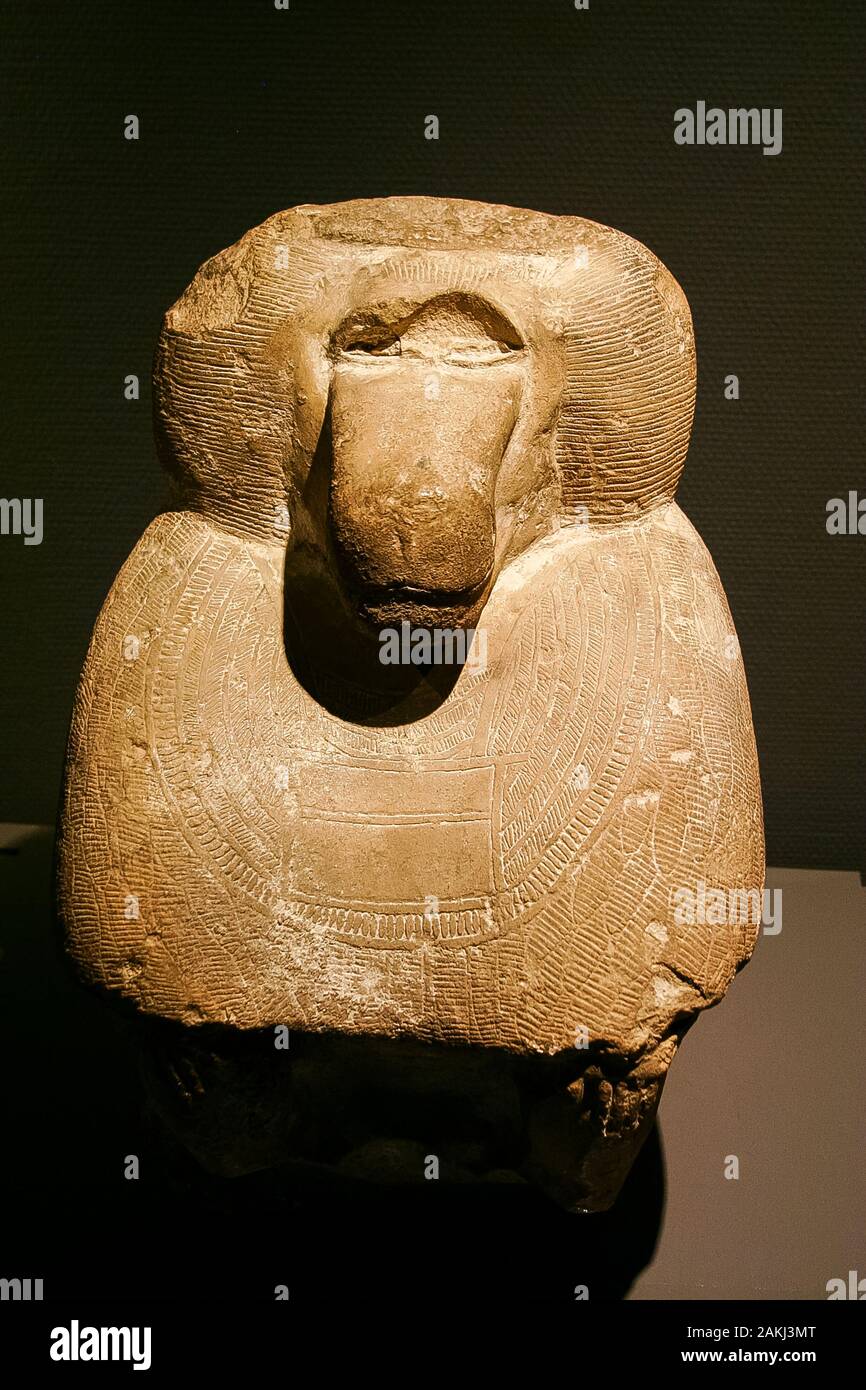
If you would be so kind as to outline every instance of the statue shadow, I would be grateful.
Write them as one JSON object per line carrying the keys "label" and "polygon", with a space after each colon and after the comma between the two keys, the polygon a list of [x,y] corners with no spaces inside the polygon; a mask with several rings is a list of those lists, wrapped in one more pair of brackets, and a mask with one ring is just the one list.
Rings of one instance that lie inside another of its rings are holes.
{"label": "statue shadow", "polygon": [[352,592],[332,543],[328,523],[328,484],[331,452],[330,417],[327,413],[296,513],[300,521],[286,548],[283,582],[283,639],[288,664],[300,686],[327,712],[347,722],[385,727],[409,724],[434,712],[448,696],[463,673],[464,661],[384,661],[380,631],[363,623],[357,615],[358,595]]}
{"label": "statue shadow", "polygon": [[[239,1040],[217,1035],[196,1054],[171,1026],[136,1032],[154,1143],[168,1187],[189,1213],[192,1200],[203,1233],[239,1229],[260,1232],[277,1285],[303,1301],[333,1299],[336,1286],[347,1280],[355,1303],[384,1300],[390,1305],[429,1299],[467,1302],[621,1300],[653,1256],[661,1225],[666,1184],[658,1128],[653,1124],[610,1210],[589,1214],[566,1212],[535,1187],[504,1170],[526,1140],[520,1122],[510,1127],[507,1098],[509,1080],[499,1067],[502,1059],[513,1072],[515,1059],[383,1039],[293,1034],[291,1054],[275,1052],[272,1031]],[[549,1087],[559,1062],[524,1058],[530,1087]],[[485,1145],[494,1156],[494,1174],[474,1181],[464,1155]],[[366,1171],[346,1171],[341,1155],[347,1136],[367,1154]],[[424,1154],[442,1154],[441,1176],[426,1172]],[[419,1142],[400,1145],[371,1135],[412,1134]],[[198,1103],[191,1107],[183,1097],[197,1087]],[[180,1099],[174,1082],[181,1073]]]}
{"label": "statue shadow", "polygon": [[277,1286],[285,1286],[294,1302],[332,1303],[337,1294],[363,1306],[464,1306],[622,1300],[653,1259],[661,1228],[665,1201],[665,1172],[658,1124],[654,1124],[612,1208],[600,1214],[568,1214],[531,1187],[503,1184],[455,1186],[423,1181],[411,1188],[279,1167],[235,1178],[215,1177],[194,1165],[163,1127],[159,1142],[163,1175],[174,1196],[163,1200],[164,1214],[175,1208],[204,1251],[210,1247],[216,1260],[237,1231],[256,1232],[257,1266],[269,1272],[256,1296],[273,1299]]}

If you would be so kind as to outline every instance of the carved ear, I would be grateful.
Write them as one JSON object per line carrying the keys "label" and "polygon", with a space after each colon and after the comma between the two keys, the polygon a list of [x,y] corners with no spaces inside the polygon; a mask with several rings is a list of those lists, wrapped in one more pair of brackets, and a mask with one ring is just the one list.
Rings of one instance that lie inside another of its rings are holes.
{"label": "carved ear", "polygon": [[688,448],[695,403],[696,367],[691,315],[685,296],[674,278],[646,247],[619,232],[577,219],[572,220],[584,253],[572,273],[564,315],[566,382],[557,430],[556,451],[562,482],[564,523],[571,518],[602,525],[633,519],[673,498]]}

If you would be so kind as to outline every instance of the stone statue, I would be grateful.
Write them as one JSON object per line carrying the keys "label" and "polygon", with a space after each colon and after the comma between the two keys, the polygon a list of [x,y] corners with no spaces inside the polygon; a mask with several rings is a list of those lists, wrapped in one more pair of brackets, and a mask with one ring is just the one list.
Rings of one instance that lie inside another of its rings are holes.
{"label": "stone statue", "polygon": [[435,1157],[441,1179],[531,1181],[574,1212],[609,1207],[652,1123],[668,1067],[695,1014],[718,1001],[756,942],[763,882],[762,811],[749,703],[737,639],[719,578],[699,536],[672,499],[690,438],[697,371],[690,315],[682,290],[653,254],[628,236],[592,221],[457,200],[403,197],[294,208],[274,216],[204,265],[165,319],[154,368],[156,446],[174,487],[175,506],[153,520],[120,572],[98,619],[74,707],[59,844],[59,900],[68,949],[83,978],[172,1034],[154,1048],[149,1081],[158,1108],[205,1164],[227,1173],[296,1160],[390,1180],[422,1180]]}

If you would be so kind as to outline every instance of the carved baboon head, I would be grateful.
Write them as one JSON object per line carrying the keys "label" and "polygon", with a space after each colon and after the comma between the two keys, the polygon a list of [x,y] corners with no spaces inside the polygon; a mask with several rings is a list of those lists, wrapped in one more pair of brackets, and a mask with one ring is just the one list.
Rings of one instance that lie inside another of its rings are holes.
{"label": "carved baboon head", "polygon": [[[167,316],[157,358],[157,421],[161,453],[184,499],[229,526],[273,540],[275,514],[288,519],[289,575],[312,606],[376,628],[404,619],[416,626],[473,626],[502,568],[539,537],[575,520],[607,524],[637,516],[671,497],[686,446],[694,395],[694,360],[688,310],[676,283],[649,252],[621,234],[577,218],[560,219],[430,199],[408,198],[295,210],[278,215],[208,263]],[[652,415],[646,412],[645,385],[657,382]]]}

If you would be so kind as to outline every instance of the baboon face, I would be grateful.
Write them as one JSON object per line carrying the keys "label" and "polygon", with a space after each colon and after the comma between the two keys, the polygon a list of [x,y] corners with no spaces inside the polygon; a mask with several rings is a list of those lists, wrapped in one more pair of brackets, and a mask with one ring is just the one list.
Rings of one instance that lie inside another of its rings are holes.
{"label": "baboon face", "polygon": [[478,614],[495,576],[497,531],[495,489],[521,407],[528,353],[516,327],[502,312],[473,296],[453,293],[436,296],[413,306],[382,303],[350,312],[333,335],[328,431],[331,456],[327,523],[342,578],[361,616],[377,626],[404,619],[415,625],[470,624]]}
{"label": "baboon face", "polygon": [[327,653],[345,649],[347,664],[376,649],[375,631],[403,620],[416,627],[474,628],[501,575],[529,547],[567,525],[608,527],[636,520],[671,499],[686,450],[694,398],[695,361],[688,309],[680,288],[653,256],[628,237],[585,220],[431,199],[407,198],[295,209],[277,215],[206,264],[166,317],[155,369],[157,446],[182,505],[247,538],[284,547],[284,600],[304,631],[328,631]]}

